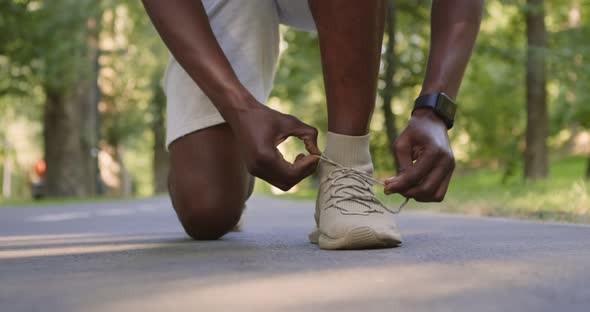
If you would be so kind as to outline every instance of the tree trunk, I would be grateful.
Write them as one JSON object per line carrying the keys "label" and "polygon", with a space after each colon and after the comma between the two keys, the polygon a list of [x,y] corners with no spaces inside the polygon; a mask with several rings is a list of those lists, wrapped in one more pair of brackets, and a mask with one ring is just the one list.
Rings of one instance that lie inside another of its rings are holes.
{"label": "tree trunk", "polygon": [[115,160],[119,165],[120,194],[124,197],[129,197],[133,195],[133,183],[132,178],[128,171],[127,172],[126,166],[124,160],[124,149],[121,145],[117,144],[113,146],[115,155],[114,156]]}
{"label": "tree trunk", "polygon": [[93,194],[94,186],[89,167],[93,159],[85,141],[84,132],[84,100],[87,96],[89,83],[82,83],[77,86],[76,91],[66,95],[60,92],[46,90],[46,101],[44,113],[44,152],[47,168],[44,181],[46,194],[53,197],[76,196],[88,196]]}
{"label": "tree trunk", "polygon": [[384,121],[388,142],[394,161],[394,166],[396,166],[397,161],[393,152],[393,144],[398,135],[395,123],[395,117],[392,111],[392,101],[395,91],[394,79],[395,67],[395,0],[389,0],[388,3],[386,21],[386,27],[385,32],[388,38],[384,54],[383,62],[385,67],[384,86],[381,93],[383,104]]}
{"label": "tree trunk", "polygon": [[6,156],[4,158],[3,163],[2,178],[3,176],[2,183],[2,197],[3,199],[7,199],[11,197],[12,193],[12,171],[11,164],[10,160],[8,156],[10,152],[9,148],[11,147],[7,146]]}
{"label": "tree trunk", "polygon": [[544,0],[527,0],[526,17],[527,50],[526,79],[527,120],[526,135],[526,147],[524,161],[524,177],[527,179],[536,179],[546,177],[548,173],[548,167],[547,146],[546,142],[548,133],[548,123],[546,97],[546,47],[547,37],[544,16]]}
{"label": "tree trunk", "polygon": [[167,192],[167,180],[169,168],[169,160],[166,148],[165,135],[165,97],[163,91],[159,84],[159,77],[154,86],[154,95],[152,103],[153,107],[152,113],[153,115],[153,120],[152,129],[154,138],[153,155],[153,185],[155,194]]}
{"label": "tree trunk", "polygon": [[98,97],[97,79],[98,37],[98,29],[97,18],[89,18],[87,22],[86,53],[83,59],[91,70],[72,85],[61,88],[45,87],[46,103],[44,111],[44,127],[43,131],[45,159],[47,167],[44,183],[47,196],[61,197],[68,196],[90,196],[96,193],[98,177],[97,167],[98,121],[97,101]]}
{"label": "tree trunk", "polygon": [[98,85],[98,81],[100,68],[99,59],[100,55],[99,44],[99,26],[96,20],[100,20],[100,14],[97,17],[88,19],[88,29],[89,33],[87,38],[88,52],[87,60],[92,64],[89,84],[87,92],[82,100],[83,106],[82,116],[83,120],[83,148],[89,152],[91,157],[87,159],[88,163],[86,165],[89,178],[92,184],[92,194],[100,194],[102,190],[102,184],[100,180],[98,157],[100,134],[100,115],[98,108],[100,97],[100,90]]}

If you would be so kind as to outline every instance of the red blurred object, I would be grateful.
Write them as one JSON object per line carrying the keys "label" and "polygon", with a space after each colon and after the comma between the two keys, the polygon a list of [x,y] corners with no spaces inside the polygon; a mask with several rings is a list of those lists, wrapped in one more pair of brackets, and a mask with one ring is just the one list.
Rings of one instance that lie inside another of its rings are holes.
{"label": "red blurred object", "polygon": [[35,174],[40,178],[43,178],[44,174],[46,170],[46,164],[44,160],[40,160],[35,163],[34,170]]}

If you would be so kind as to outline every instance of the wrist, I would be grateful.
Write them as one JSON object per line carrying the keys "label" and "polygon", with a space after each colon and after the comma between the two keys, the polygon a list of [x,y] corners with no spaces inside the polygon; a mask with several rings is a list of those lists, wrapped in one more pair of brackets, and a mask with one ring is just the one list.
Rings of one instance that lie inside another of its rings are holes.
{"label": "wrist", "polygon": [[242,111],[257,107],[261,105],[254,97],[249,91],[244,88],[238,88],[234,89],[226,90],[219,95],[211,99],[222,116],[229,122],[228,118]]}
{"label": "wrist", "polygon": [[425,109],[431,112],[443,121],[446,127],[450,130],[453,127],[457,105],[448,95],[443,92],[437,92],[435,93],[424,93],[419,96],[414,102],[413,111],[420,109]]}
{"label": "wrist", "polygon": [[442,126],[446,129],[447,129],[447,127],[443,119],[439,115],[435,113],[433,109],[429,108],[417,108],[412,112],[411,117],[416,119],[423,120],[431,121]]}

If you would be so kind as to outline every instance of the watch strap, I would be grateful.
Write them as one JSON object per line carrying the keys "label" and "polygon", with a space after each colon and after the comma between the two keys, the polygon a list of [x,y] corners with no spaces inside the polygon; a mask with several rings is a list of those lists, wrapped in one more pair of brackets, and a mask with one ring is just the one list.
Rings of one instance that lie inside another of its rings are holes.
{"label": "watch strap", "polygon": [[414,109],[419,108],[416,106],[423,107],[430,107],[434,109],[437,107],[437,103],[439,95],[439,93],[424,93],[426,94],[422,94],[416,98],[415,102]]}
{"label": "watch strap", "polygon": [[[412,112],[419,108],[431,108],[437,116],[441,118],[449,130],[453,127],[454,123],[454,108],[453,111],[453,116],[449,116],[439,107],[439,103],[442,97],[449,97],[442,93],[425,93],[416,98]],[[456,105],[452,100],[451,101],[452,105]]]}

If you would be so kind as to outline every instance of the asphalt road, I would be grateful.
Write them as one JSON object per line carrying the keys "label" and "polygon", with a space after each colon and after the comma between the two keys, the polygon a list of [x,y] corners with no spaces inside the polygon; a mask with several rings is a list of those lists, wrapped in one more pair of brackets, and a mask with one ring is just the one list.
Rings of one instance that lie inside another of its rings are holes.
{"label": "asphalt road", "polygon": [[37,207],[0,208],[0,311],[237,311],[586,311],[590,311],[590,226],[530,222],[405,212],[398,219],[406,240],[400,248],[364,251],[323,251],[307,242],[306,236],[312,225],[312,203],[258,197],[250,200],[243,232],[229,234],[219,242],[192,242],[185,237],[166,198],[143,200]]}

